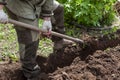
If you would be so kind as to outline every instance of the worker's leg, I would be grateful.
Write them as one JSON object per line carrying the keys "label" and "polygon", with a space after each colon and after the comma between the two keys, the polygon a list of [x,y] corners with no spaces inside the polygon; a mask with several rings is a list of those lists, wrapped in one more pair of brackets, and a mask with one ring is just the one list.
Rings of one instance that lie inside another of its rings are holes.
{"label": "worker's leg", "polygon": [[[64,20],[64,7],[55,0],[54,0],[54,4],[53,13],[54,14],[52,18],[53,30],[53,31],[64,34],[65,33]],[[53,36],[52,39],[54,43],[54,49],[56,50],[60,50],[61,49],[66,45],[72,44],[72,41],[67,40],[63,40],[65,39],[59,37]]]}
{"label": "worker's leg", "polygon": [[[20,55],[20,59],[22,63],[22,65],[23,71],[25,76],[30,78],[33,77],[37,76],[39,74],[40,70],[40,69],[36,62],[36,54],[38,47],[39,41],[37,37],[38,37],[37,34],[39,33],[34,34],[36,33],[32,31],[27,29],[23,29],[23,30],[16,28],[16,30],[18,37],[19,47]],[[19,17],[19,21],[22,21],[29,24],[34,25],[37,23],[37,20],[33,21],[32,20],[28,20],[20,18]]]}
{"label": "worker's leg", "polygon": [[[40,67],[37,65],[36,60],[36,52],[38,48],[39,41],[38,37],[40,36],[38,34],[40,33],[36,32],[35,32],[25,28],[21,28],[20,26],[16,25],[15,24],[15,29],[17,34],[19,46],[20,60],[21,60],[23,72],[26,78],[33,78],[38,76],[40,72]],[[11,18],[18,21],[33,25],[38,26],[38,19],[34,20],[27,19],[17,16],[8,10],[7,9],[8,14],[10,17]]]}

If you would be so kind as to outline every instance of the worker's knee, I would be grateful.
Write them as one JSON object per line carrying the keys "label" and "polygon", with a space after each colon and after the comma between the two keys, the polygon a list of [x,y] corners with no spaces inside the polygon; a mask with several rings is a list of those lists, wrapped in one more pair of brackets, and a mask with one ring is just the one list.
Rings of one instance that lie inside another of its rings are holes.
{"label": "worker's knee", "polygon": [[27,44],[25,44],[19,43],[19,47],[20,59],[22,63],[32,63],[32,61],[34,65],[34,63],[36,58],[36,54],[38,47],[39,43],[39,39],[38,41],[35,41],[31,43]]}

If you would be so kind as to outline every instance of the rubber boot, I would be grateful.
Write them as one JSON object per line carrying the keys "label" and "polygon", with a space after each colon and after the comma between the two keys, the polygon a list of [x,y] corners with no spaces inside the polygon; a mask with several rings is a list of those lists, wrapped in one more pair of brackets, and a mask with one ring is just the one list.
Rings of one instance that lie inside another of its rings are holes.
{"label": "rubber boot", "polygon": [[47,80],[48,76],[48,74],[44,73],[40,73],[39,75],[33,78],[27,79],[28,80]]}
{"label": "rubber boot", "polygon": [[74,42],[70,40],[63,39],[59,41],[55,41],[54,44],[53,53],[62,52],[64,52],[64,49],[69,46],[75,44]]}

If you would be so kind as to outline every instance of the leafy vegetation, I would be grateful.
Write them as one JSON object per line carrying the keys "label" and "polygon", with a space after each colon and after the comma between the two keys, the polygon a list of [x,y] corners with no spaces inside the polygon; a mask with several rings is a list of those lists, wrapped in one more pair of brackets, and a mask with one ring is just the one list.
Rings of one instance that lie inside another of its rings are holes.
{"label": "leafy vegetation", "polygon": [[88,27],[99,27],[105,25],[110,25],[111,23],[114,19],[115,13],[113,9],[113,4],[114,4],[116,0],[57,0],[62,3],[63,3],[65,10],[65,19],[67,24],[69,24],[74,21],[75,22],[77,22],[79,24],[84,25]]}
{"label": "leafy vegetation", "polygon": [[6,25],[0,24],[0,61],[10,60],[17,61],[18,59],[17,52],[18,54],[18,44],[15,42],[17,41],[16,38],[17,37],[13,28],[12,29],[12,25],[8,24]]}

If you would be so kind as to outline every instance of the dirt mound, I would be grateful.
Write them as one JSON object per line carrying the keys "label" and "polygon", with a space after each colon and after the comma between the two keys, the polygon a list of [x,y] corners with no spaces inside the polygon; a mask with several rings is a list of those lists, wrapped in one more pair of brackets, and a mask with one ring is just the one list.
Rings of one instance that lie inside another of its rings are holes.
{"label": "dirt mound", "polygon": [[120,46],[117,47],[109,50],[103,51],[105,52],[101,51],[97,51],[91,55],[90,55],[83,61],[78,57],[74,59],[73,63],[69,66],[59,69],[53,73],[51,74],[50,75],[49,79],[52,80],[120,80]]}
{"label": "dirt mound", "polygon": [[[18,80],[22,80],[23,79],[23,75],[21,74],[20,65],[19,63],[11,63],[13,64],[9,63],[11,64],[6,63],[4,64],[0,64],[0,80],[17,80],[18,77]],[[16,75],[17,75],[17,76],[16,77]]]}

